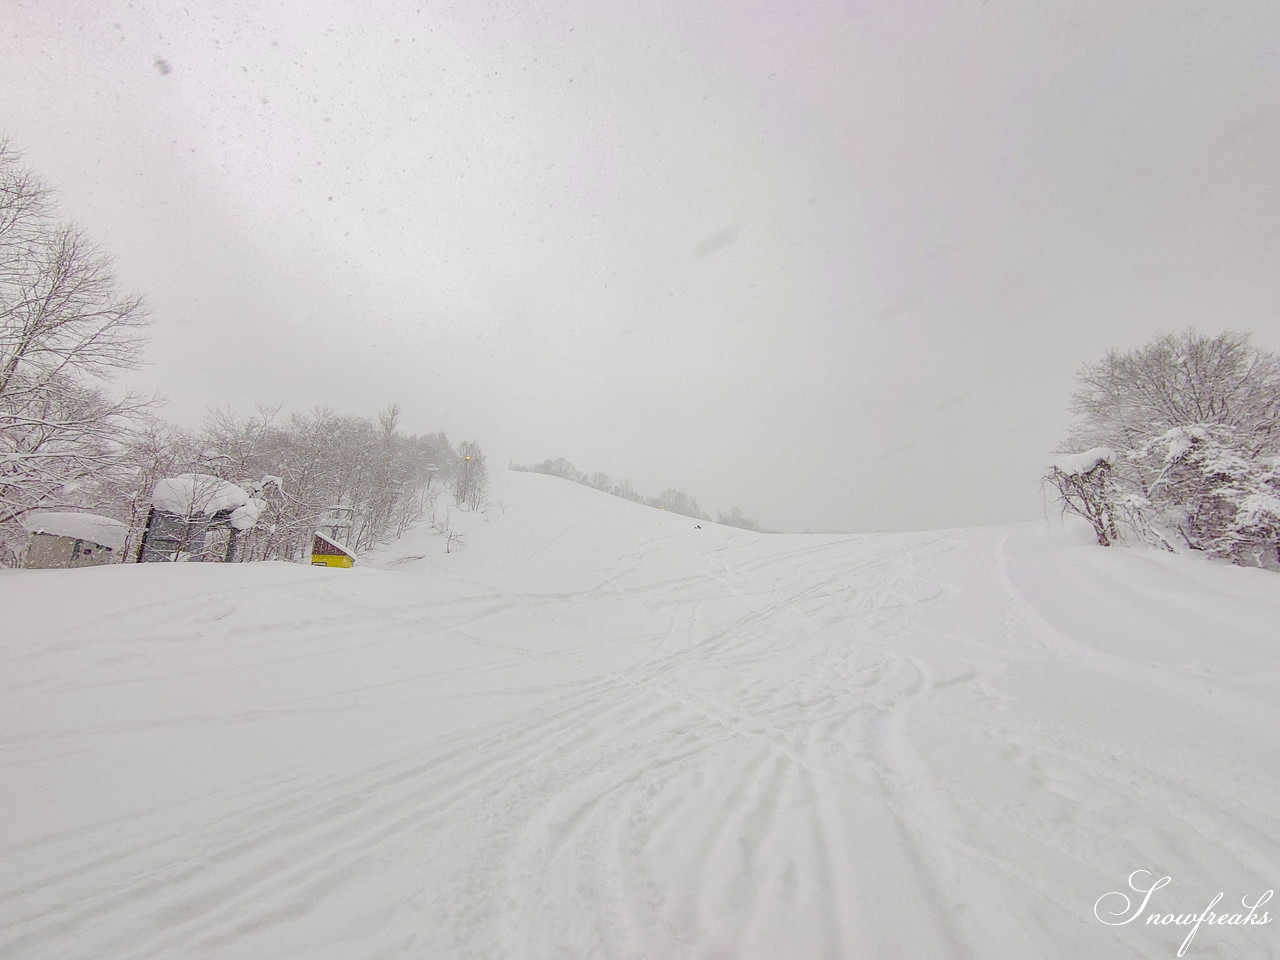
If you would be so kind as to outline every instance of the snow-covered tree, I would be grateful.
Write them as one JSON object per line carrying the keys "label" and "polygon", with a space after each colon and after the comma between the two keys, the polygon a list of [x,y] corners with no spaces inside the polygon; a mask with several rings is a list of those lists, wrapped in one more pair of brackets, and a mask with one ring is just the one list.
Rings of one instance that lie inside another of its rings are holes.
{"label": "snow-covered tree", "polygon": [[711,519],[702,512],[696,500],[681,489],[673,488],[667,488],[657,497],[649,501],[650,505],[655,506],[661,509],[697,519]]}
{"label": "snow-covered tree", "polygon": [[1249,335],[1227,332],[1211,337],[1192,331],[1163,335],[1134,351],[1110,351],[1102,361],[1088,365],[1077,375],[1080,385],[1072,399],[1074,421],[1067,446],[1072,451],[1102,446],[1118,450],[1132,449],[1173,428],[1197,424],[1212,424],[1233,429],[1235,440],[1249,456],[1280,454],[1280,356],[1252,347]]}
{"label": "snow-covered tree", "polygon": [[752,531],[758,531],[760,527],[758,521],[749,517],[737,506],[733,506],[727,514],[722,512],[718,513],[716,523],[733,526]]}
{"label": "snow-covered tree", "polygon": [[1116,455],[1110,448],[1096,447],[1079,454],[1063,456],[1051,466],[1044,479],[1057,490],[1063,510],[1084,518],[1092,524],[1098,544],[1110,547],[1119,540],[1119,533],[1117,528],[1112,475]]}
{"label": "snow-covered tree", "polygon": [[581,481],[584,474],[570,462],[563,458],[558,458],[554,460],[547,459],[531,467],[521,468],[529,471],[563,478],[574,481]]}
{"label": "snow-covered tree", "polygon": [[1251,346],[1247,335],[1225,333],[1212,338],[1190,331],[1162,336],[1136,351],[1109,353],[1103,361],[1087,366],[1080,374],[1081,386],[1072,400],[1076,419],[1062,457],[1044,476],[1056,489],[1064,509],[1090,519],[1100,544],[1112,544],[1124,533],[1171,550],[1187,548],[1248,565],[1280,566],[1280,357]]}
{"label": "snow-covered tree", "polygon": [[1145,483],[1139,499],[1141,518],[1149,531],[1166,544],[1175,539],[1182,545],[1243,564],[1272,566],[1280,540],[1280,457],[1250,456],[1251,437],[1242,444],[1236,430],[1220,424],[1201,424],[1172,428],[1130,453],[1135,475]]}
{"label": "snow-covered tree", "polygon": [[22,166],[16,152],[0,142],[0,524],[16,520],[33,508],[52,505],[94,505],[96,485],[122,467],[124,449],[120,440],[148,405],[138,395],[115,396],[106,391],[106,382],[118,371],[138,365],[149,315],[139,297],[120,293],[109,259],[79,231],[56,220],[49,191]]}
{"label": "snow-covered tree", "polygon": [[282,410],[279,405],[272,406],[258,404],[253,415],[239,415],[228,406],[212,410],[207,415],[199,436],[202,471],[231,481],[264,473],[272,473],[274,426]]}
{"label": "snow-covered tree", "polygon": [[127,466],[115,484],[117,491],[112,504],[116,509],[107,511],[130,525],[121,559],[128,563],[134,558],[150,512],[152,491],[159,480],[186,473],[199,472],[201,445],[197,437],[191,433],[155,417],[149,417],[123,438],[124,458]]}
{"label": "snow-covered tree", "polygon": [[488,484],[488,477],[486,461],[483,452],[475,441],[465,441],[458,446],[458,459],[454,476],[454,500],[459,504],[475,510],[483,506],[487,498]]}

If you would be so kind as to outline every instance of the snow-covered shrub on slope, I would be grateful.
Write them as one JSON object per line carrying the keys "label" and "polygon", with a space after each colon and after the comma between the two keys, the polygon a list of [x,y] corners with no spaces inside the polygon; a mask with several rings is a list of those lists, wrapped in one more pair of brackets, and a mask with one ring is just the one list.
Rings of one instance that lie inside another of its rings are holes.
{"label": "snow-covered shrub on slope", "polygon": [[1065,450],[1090,448],[1061,458],[1043,476],[1057,490],[1063,509],[1091,520],[1099,543],[1107,546],[1126,536],[1170,550],[1191,549],[1240,564],[1280,568],[1280,357],[1250,347],[1246,336],[1226,333],[1211,339],[1189,331],[1160,338],[1138,351],[1111,354],[1103,361],[1085,368],[1073,405],[1078,417]]}
{"label": "snow-covered shrub on slope", "polygon": [[1115,518],[1112,476],[1115,453],[1108,447],[1096,447],[1079,454],[1070,454],[1061,458],[1050,467],[1045,479],[1057,489],[1064,510],[1082,517],[1091,523],[1099,544],[1110,547],[1119,537]]}

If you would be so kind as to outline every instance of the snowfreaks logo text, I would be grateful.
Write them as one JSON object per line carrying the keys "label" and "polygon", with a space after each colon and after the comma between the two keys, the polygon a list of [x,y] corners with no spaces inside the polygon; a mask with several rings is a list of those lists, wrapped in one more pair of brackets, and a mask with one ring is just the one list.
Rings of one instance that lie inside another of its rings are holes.
{"label": "snowfreaks logo text", "polygon": [[1247,895],[1240,897],[1245,912],[1215,912],[1213,908],[1224,898],[1224,892],[1218,892],[1200,913],[1170,913],[1146,912],[1152,903],[1154,893],[1173,882],[1169,875],[1156,880],[1148,870],[1137,870],[1128,877],[1128,886],[1142,898],[1136,906],[1128,894],[1118,891],[1107,892],[1094,903],[1094,913],[1097,920],[1109,925],[1125,925],[1133,922],[1145,913],[1144,922],[1149,925],[1172,925],[1191,927],[1177,952],[1177,956],[1182,957],[1201,926],[1239,925],[1261,925],[1270,923],[1269,913],[1259,913],[1258,909],[1273,897],[1274,891],[1268,890],[1252,899]]}

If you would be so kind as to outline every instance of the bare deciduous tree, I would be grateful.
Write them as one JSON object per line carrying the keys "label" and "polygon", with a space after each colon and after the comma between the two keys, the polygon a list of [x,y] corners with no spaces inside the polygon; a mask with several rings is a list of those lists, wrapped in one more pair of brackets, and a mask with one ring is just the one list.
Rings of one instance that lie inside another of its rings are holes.
{"label": "bare deciduous tree", "polygon": [[1153,436],[1180,426],[1210,423],[1230,428],[1250,455],[1280,454],[1280,357],[1251,346],[1249,335],[1227,332],[1211,337],[1189,331],[1163,335],[1135,351],[1110,351],[1102,361],[1086,366],[1078,375],[1080,385],[1071,402],[1076,419],[1067,446],[1073,451],[1102,445],[1116,450],[1133,449]]}
{"label": "bare deciduous tree", "polygon": [[0,523],[14,520],[34,507],[61,504],[90,505],[89,488],[123,463],[121,438],[149,404],[139,395],[111,396],[104,385],[117,371],[138,365],[149,317],[141,298],[120,293],[109,259],[78,231],[55,220],[48,191],[21,164],[17,155],[5,144],[0,144]]}
{"label": "bare deciduous tree", "polygon": [[454,480],[454,500],[461,505],[465,505],[472,510],[478,509],[486,502],[488,487],[488,477],[486,461],[483,452],[475,441],[464,441],[458,447],[458,458]]}
{"label": "bare deciduous tree", "polygon": [[1044,479],[1057,490],[1059,501],[1064,512],[1072,513],[1091,522],[1098,545],[1111,546],[1119,540],[1116,517],[1112,479],[1114,452],[1108,448],[1094,448],[1077,455],[1065,457],[1050,467]]}
{"label": "bare deciduous tree", "polygon": [[733,526],[752,531],[759,531],[760,527],[758,521],[745,515],[739,507],[733,506],[728,514],[721,512],[717,514],[716,523]]}

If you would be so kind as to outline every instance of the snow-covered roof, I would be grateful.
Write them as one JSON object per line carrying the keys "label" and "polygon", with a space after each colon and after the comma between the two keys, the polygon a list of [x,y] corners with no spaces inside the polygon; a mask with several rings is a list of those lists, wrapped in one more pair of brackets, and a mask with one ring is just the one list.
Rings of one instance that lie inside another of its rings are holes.
{"label": "snow-covered roof", "polygon": [[151,503],[158,509],[181,516],[211,515],[224,510],[235,510],[248,504],[253,499],[250,494],[236,484],[206,474],[184,474],[159,480],[153,489]]}
{"label": "snow-covered roof", "polygon": [[1081,476],[1089,474],[1101,463],[1111,464],[1114,460],[1116,455],[1112,449],[1107,447],[1095,447],[1081,453],[1066,455],[1054,462],[1053,467],[1063,474],[1070,476]]}
{"label": "snow-covered roof", "polygon": [[122,549],[128,529],[127,525],[114,519],[81,512],[40,511],[26,514],[23,518],[23,526],[33,534],[47,534],[88,541],[115,550]]}
{"label": "snow-covered roof", "polygon": [[354,556],[353,552],[348,548],[343,546],[321,532],[317,531],[315,535],[318,540],[335,549],[332,556]]}

